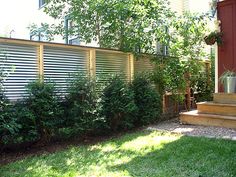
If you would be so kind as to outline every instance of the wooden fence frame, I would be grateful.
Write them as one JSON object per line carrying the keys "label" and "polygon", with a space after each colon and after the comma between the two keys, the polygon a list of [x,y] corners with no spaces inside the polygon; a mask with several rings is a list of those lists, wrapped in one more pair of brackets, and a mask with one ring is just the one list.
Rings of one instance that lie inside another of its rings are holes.
{"label": "wooden fence frame", "polygon": [[[97,75],[96,74],[96,53],[97,51],[121,54],[126,54],[123,52],[118,50],[108,49],[95,47],[79,46],[66,44],[47,42],[42,42],[26,40],[21,39],[5,38],[0,37],[0,43],[16,44],[21,45],[28,45],[38,47],[37,54],[38,73],[42,80],[43,79],[44,73],[44,48],[47,47],[60,47],[65,49],[84,50],[89,52],[89,56],[87,59],[86,57],[88,65],[87,68],[88,75],[93,76]],[[134,75],[134,55],[131,53],[126,53],[128,56],[128,80],[130,81],[133,79]]]}
{"label": "wooden fence frame", "polygon": [[[44,78],[44,48],[47,47],[59,47],[67,49],[81,50],[88,51],[89,53],[89,57],[85,59],[87,59],[87,71],[90,76],[96,76],[96,52],[99,51],[114,53],[120,54],[124,54],[124,52],[117,50],[108,49],[95,47],[79,46],[65,44],[46,42],[42,42],[26,40],[21,39],[5,38],[0,37],[0,43],[16,44],[21,45],[28,45],[37,47],[37,55],[38,75],[39,75],[41,80],[45,79]],[[131,53],[126,53],[128,56],[128,81],[132,81],[134,77],[135,71],[134,67],[135,63],[135,59],[133,54]],[[190,88],[188,87],[186,88],[187,100],[186,99],[187,104],[186,106],[189,110],[191,102],[190,93]],[[163,112],[165,112],[167,106],[165,102],[165,97],[169,95],[169,94],[163,95]],[[204,62],[206,66],[206,71],[207,69],[209,74],[210,65],[210,62],[206,61],[204,61]],[[208,81],[210,81],[209,78],[208,76]]]}

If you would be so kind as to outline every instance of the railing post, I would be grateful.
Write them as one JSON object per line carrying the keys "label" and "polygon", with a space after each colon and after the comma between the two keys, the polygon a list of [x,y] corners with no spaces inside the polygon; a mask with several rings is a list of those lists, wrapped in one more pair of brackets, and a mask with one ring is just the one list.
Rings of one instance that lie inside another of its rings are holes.
{"label": "railing post", "polygon": [[42,82],[44,79],[44,45],[42,44],[39,45],[38,60],[38,65],[39,73],[38,71],[39,75],[39,78]]}
{"label": "railing post", "polygon": [[129,54],[129,81],[132,81],[134,78],[134,55],[133,54]]}
{"label": "railing post", "polygon": [[94,77],[96,77],[96,49],[91,49],[89,55],[89,76]]}

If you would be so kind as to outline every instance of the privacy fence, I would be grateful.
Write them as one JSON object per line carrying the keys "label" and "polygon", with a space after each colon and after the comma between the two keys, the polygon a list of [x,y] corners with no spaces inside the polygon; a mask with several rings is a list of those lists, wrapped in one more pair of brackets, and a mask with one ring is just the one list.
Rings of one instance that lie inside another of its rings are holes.
{"label": "privacy fence", "polygon": [[[36,79],[40,76],[44,79],[50,79],[54,81],[62,93],[66,91],[67,83],[71,73],[80,72],[86,73],[91,76],[94,76],[104,74],[123,73],[126,81],[131,81],[135,73],[147,71],[151,71],[154,67],[148,58],[143,58],[136,61],[131,53],[125,53],[120,51],[97,48],[68,45],[53,43],[39,42],[24,40],[4,38],[0,38],[0,61],[4,61],[4,65],[0,65],[6,70],[10,72],[7,78],[4,82],[4,86],[6,95],[10,100],[16,100],[24,96],[26,88],[25,87],[28,83]],[[163,95],[163,111],[167,112],[174,109],[170,108],[176,105],[170,102],[169,95]],[[209,63],[206,62],[206,69],[209,69]],[[190,104],[190,96],[188,98],[188,104]]]}
{"label": "privacy fence", "polygon": [[38,42],[23,40],[4,38],[0,38],[0,61],[4,60],[4,69],[10,72],[4,83],[4,87],[6,92],[6,96],[11,100],[16,100],[22,97],[25,93],[25,87],[27,83],[36,79],[40,76],[45,79],[50,79],[56,82],[56,84],[63,93],[67,85],[67,79],[69,78],[69,74],[77,72],[83,72],[93,76],[101,74],[123,73],[127,81],[131,81],[135,72],[151,70],[152,66],[148,59],[144,59],[136,61],[132,54],[119,51],[88,47],[76,46],[53,43]]}

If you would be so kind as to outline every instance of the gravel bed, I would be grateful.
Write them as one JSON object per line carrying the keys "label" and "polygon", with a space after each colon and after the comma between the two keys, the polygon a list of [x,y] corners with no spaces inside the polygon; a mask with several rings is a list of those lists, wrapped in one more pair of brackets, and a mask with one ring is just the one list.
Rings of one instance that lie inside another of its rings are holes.
{"label": "gravel bed", "polygon": [[147,128],[149,130],[150,130],[168,131],[169,132],[183,134],[189,136],[196,136],[201,137],[216,138],[226,139],[235,140],[236,142],[236,129],[224,128],[220,127],[198,126],[200,125],[186,125],[180,124],[179,120],[177,119],[174,119],[166,121],[156,124],[158,125],[152,125]]}

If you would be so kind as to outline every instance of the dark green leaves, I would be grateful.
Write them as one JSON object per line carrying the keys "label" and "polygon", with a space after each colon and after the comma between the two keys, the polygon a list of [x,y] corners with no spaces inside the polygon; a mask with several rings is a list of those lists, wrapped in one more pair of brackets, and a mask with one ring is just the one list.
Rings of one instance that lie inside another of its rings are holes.
{"label": "dark green leaves", "polygon": [[[79,35],[81,40],[88,43],[94,40],[98,42],[101,47],[120,49],[124,51],[135,52],[137,47],[142,49],[142,52],[155,53],[155,47],[152,47],[158,37],[163,44],[166,35],[165,30],[169,23],[169,17],[173,16],[173,13],[169,10],[167,1],[163,0],[127,0],[123,1],[119,0],[77,0],[70,0],[64,1],[52,0],[45,9],[46,13],[61,21],[63,25],[65,15],[69,15],[70,20],[75,24],[69,35]],[[146,29],[150,28],[150,30]]]}

